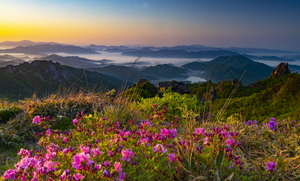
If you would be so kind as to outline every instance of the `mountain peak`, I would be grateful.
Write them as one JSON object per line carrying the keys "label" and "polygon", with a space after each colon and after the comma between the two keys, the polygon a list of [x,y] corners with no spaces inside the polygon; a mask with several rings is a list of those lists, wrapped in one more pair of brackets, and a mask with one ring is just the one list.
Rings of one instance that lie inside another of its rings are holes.
{"label": "mountain peak", "polygon": [[271,75],[269,76],[272,78],[278,78],[291,73],[288,67],[288,63],[281,62],[273,71]]}

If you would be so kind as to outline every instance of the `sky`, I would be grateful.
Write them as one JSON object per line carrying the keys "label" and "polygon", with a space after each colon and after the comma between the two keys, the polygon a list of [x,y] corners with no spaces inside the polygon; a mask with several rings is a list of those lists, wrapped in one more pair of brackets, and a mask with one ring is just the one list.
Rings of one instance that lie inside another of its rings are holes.
{"label": "sky", "polygon": [[39,42],[55,42],[68,44],[85,45],[93,44],[100,45],[132,45],[159,46],[169,46],[199,44],[217,47],[248,47],[300,51],[300,0],[295,0],[0,0],[0,41],[12,41],[29,40]]}

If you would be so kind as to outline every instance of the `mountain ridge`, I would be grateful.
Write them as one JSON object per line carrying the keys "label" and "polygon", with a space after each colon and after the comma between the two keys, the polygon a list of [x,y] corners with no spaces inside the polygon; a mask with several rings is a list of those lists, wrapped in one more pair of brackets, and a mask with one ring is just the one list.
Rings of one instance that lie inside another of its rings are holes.
{"label": "mountain ridge", "polygon": [[165,58],[215,58],[219,56],[235,55],[239,54],[238,53],[225,50],[205,51],[193,51],[189,52],[189,51],[183,49],[177,50],[163,49],[155,51],[150,50],[152,49],[146,48],[142,48],[144,49],[131,51],[125,52],[123,52],[122,55],[130,56],[145,57]]}
{"label": "mountain ridge", "polygon": [[[249,84],[254,82],[268,77],[273,70],[273,68],[262,63],[256,62],[245,57],[241,55],[232,55],[230,56],[221,56],[210,61],[206,62],[193,62],[183,65],[184,68],[199,72],[199,76],[204,78],[207,80],[211,80],[214,82],[219,82],[223,80],[232,80],[235,78],[242,78],[242,84]],[[246,71],[250,69],[252,71]]]}
{"label": "mountain ridge", "polygon": [[25,62],[16,66],[9,65],[0,69],[0,75],[2,79],[0,82],[0,97],[4,98],[17,99],[21,99],[32,96],[35,93],[40,96],[45,96],[45,94],[49,94],[54,92],[61,88],[65,88],[76,91],[83,90],[89,91],[87,90],[106,91],[112,89],[118,89],[122,85],[122,81],[113,77],[95,72],[92,72],[63,65],[59,63],[55,63],[51,61],[41,60],[36,60],[30,63]]}
{"label": "mountain ridge", "polygon": [[57,45],[49,44],[39,44],[39,45],[19,46],[14,48],[6,49],[0,49],[0,53],[16,53],[35,54],[54,53],[60,53],[79,54],[99,54],[98,52],[88,49],[77,46],[71,45],[65,45],[55,44]]}

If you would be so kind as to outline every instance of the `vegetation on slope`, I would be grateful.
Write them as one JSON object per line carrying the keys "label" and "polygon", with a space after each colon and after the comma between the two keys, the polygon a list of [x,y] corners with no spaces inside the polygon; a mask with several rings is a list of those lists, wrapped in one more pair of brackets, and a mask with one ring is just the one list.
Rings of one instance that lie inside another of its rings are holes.
{"label": "vegetation on slope", "polygon": [[0,69],[1,82],[0,83],[0,98],[4,99],[7,98],[11,100],[17,100],[31,97],[34,94],[43,97],[51,94],[55,92],[59,89],[68,89],[68,91],[73,91],[86,90],[87,92],[92,90],[97,91],[106,91],[114,88],[115,89],[119,88],[123,84],[121,80],[99,73],[86,71],[63,65],[49,61],[38,60],[30,63],[26,62],[16,66],[9,65],[9,66]]}
{"label": "vegetation on slope", "polygon": [[[217,121],[212,114],[199,119],[199,114],[206,111],[205,105],[198,101],[197,97],[170,92],[164,92],[163,97],[141,98],[136,101],[126,98],[116,97],[113,101],[104,94],[94,93],[87,94],[53,95],[43,100],[32,98],[13,104],[9,107],[17,107],[23,112],[14,116],[1,126],[1,139],[6,141],[1,143],[1,147],[10,150],[1,152],[1,168],[2,179],[11,180],[102,180],[259,180],[299,180],[300,149],[299,142],[300,122],[295,120],[278,120],[274,118],[267,120],[250,121],[244,122],[237,117],[231,116]],[[274,98],[286,93],[279,91]],[[290,76],[290,81],[283,81],[292,85],[293,80]],[[7,153],[18,152],[18,156]],[[9,106],[4,100],[3,107]],[[14,147],[10,146],[8,142],[14,143]],[[35,140],[39,143],[34,146]]]}
{"label": "vegetation on slope", "polygon": [[[269,78],[246,86],[240,85],[239,81],[223,81],[217,84],[210,82],[199,84],[191,84],[190,88],[193,95],[173,92],[170,86],[161,96],[156,95],[155,87],[146,80],[141,81],[118,95],[114,95],[115,91],[91,93],[74,93],[66,91],[41,99],[36,96],[15,102],[1,101],[0,108],[0,170],[3,180],[183,180],[295,180],[300,179],[300,126],[299,117],[300,107],[298,103],[300,98],[299,87],[300,76],[296,74],[290,74],[277,78]],[[213,101],[200,101],[199,98],[209,99],[214,92],[216,97]]]}

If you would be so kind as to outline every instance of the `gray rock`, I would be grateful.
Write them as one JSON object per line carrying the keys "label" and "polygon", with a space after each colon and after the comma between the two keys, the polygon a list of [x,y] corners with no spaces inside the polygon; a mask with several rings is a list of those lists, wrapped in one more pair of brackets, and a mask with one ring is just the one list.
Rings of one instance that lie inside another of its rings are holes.
{"label": "gray rock", "polygon": [[171,90],[180,94],[189,94],[190,92],[189,88],[182,82],[173,81],[169,82],[165,81],[167,82],[159,82],[157,85],[158,90],[164,89],[168,89],[170,87],[173,89]]}
{"label": "gray rock", "polygon": [[285,63],[281,62],[273,71],[271,75],[269,76],[272,78],[278,78],[291,73],[288,67],[288,63]]}
{"label": "gray rock", "polygon": [[9,65],[5,67],[4,70],[6,73],[10,73],[11,74],[16,72],[17,70],[17,68],[16,67],[12,65]]}

